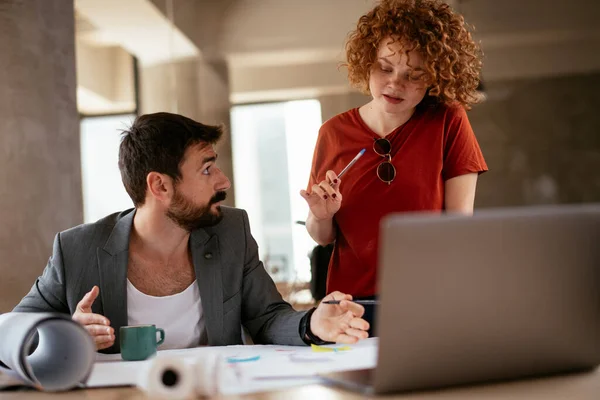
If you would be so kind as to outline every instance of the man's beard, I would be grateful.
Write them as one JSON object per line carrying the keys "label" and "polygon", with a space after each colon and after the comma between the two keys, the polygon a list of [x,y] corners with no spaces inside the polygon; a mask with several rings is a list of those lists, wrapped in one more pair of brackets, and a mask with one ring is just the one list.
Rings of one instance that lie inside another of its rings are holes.
{"label": "man's beard", "polygon": [[166,215],[178,225],[182,228],[189,232],[201,228],[215,225],[221,221],[223,215],[219,205],[215,213],[211,209],[212,205],[218,202],[226,199],[226,192],[222,191],[217,192],[210,200],[208,204],[204,206],[197,206],[187,199],[176,189],[175,190],[172,205],[167,211]]}

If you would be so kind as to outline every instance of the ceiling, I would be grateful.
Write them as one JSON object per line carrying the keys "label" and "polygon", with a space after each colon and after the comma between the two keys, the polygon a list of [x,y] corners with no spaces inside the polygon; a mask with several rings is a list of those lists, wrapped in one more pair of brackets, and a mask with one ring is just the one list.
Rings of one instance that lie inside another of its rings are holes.
{"label": "ceiling", "polygon": [[[78,40],[88,46],[118,46],[137,57],[142,67],[194,57],[209,60],[224,60],[228,66],[232,102],[262,101],[318,93],[341,93],[349,91],[344,71],[337,68],[344,57],[343,48],[346,35],[354,27],[358,17],[372,6],[372,0],[127,0],[128,11],[123,13],[122,0],[76,0]],[[475,38],[480,41],[485,54],[483,75],[486,80],[511,79],[526,77],[588,72],[600,70],[600,51],[590,51],[600,48],[600,29],[596,21],[600,11],[600,1],[578,0],[556,0],[551,4],[545,0],[454,0],[453,4],[475,28]]]}

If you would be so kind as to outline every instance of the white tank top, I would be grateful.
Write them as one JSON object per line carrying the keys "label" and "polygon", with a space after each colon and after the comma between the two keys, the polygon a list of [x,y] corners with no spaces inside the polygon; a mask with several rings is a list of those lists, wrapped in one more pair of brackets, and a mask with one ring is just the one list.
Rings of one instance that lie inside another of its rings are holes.
{"label": "white tank top", "polygon": [[165,340],[158,350],[187,348],[199,346],[205,325],[199,290],[196,280],[182,292],[170,296],[158,297],[147,295],[141,292],[127,279],[127,299],[128,325],[154,324],[158,328],[162,328],[165,332]]}

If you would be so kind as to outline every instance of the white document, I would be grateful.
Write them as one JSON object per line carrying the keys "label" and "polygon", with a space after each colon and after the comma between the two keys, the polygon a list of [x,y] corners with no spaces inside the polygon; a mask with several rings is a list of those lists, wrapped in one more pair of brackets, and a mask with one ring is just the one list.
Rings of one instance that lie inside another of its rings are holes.
{"label": "white document", "polygon": [[33,387],[45,391],[61,391],[80,386],[85,383],[91,373],[95,358],[95,345],[86,330],[67,315],[55,313],[7,313],[0,315],[0,375],[0,388],[20,384]]}
{"label": "white document", "polygon": [[[319,383],[321,379],[315,375],[321,373],[376,367],[377,360],[378,338],[370,338],[353,345],[329,345],[320,347],[332,349],[348,348],[348,350],[325,352],[317,352],[308,346],[252,345],[246,345],[215,347],[203,347],[188,349],[159,351],[155,357],[181,360],[187,364],[199,364],[209,352],[218,352],[221,359],[218,372],[219,392],[224,395],[253,393],[281,389],[295,386]],[[148,365],[153,359],[142,361],[121,361],[120,355],[106,355],[98,354],[94,368],[86,387],[135,386],[142,380],[141,374],[148,369]]]}

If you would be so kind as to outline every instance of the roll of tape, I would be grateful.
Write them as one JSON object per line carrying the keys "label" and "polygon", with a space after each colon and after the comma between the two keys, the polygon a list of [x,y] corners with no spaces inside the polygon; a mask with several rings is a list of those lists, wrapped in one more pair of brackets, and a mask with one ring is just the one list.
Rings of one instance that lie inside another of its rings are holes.
{"label": "roll of tape", "polygon": [[197,395],[210,397],[219,394],[221,371],[223,359],[217,351],[206,351],[193,363],[194,375],[196,379],[196,391]]}
{"label": "roll of tape", "polygon": [[137,386],[145,392],[149,397],[156,398],[181,399],[186,399],[195,397],[195,372],[193,366],[174,358],[160,357],[156,357],[146,365],[148,366],[140,371]]}

